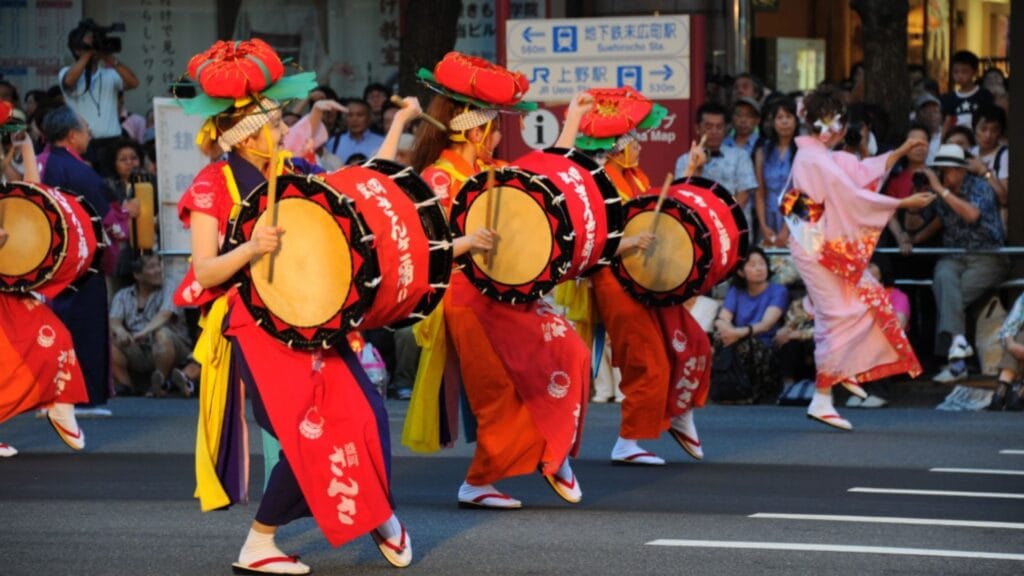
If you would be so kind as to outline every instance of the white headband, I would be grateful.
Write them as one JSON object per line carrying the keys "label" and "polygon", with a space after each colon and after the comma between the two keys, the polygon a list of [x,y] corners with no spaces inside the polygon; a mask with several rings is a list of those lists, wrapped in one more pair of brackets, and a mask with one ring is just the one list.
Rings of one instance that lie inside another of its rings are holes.
{"label": "white headband", "polygon": [[272,119],[275,114],[280,115],[280,104],[264,97],[259,103],[258,109],[248,114],[233,127],[218,136],[217,140],[223,150],[227,152],[260,129]]}
{"label": "white headband", "polygon": [[471,109],[464,112],[454,117],[449,124],[450,129],[454,132],[462,132],[485,124],[494,120],[497,116],[498,112],[495,110]]}

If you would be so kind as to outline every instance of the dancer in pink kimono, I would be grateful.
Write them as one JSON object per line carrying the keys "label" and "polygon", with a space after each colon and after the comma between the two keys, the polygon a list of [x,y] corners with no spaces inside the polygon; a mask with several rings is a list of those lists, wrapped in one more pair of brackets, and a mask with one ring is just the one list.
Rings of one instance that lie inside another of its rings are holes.
{"label": "dancer in pink kimono", "polygon": [[916,377],[922,370],[882,287],[866,270],[881,231],[898,208],[920,209],[935,199],[932,193],[917,193],[900,200],[877,193],[882,178],[902,156],[925,143],[910,139],[893,152],[859,161],[853,154],[831,151],[846,133],[844,105],[836,96],[824,90],[809,95],[805,102],[812,135],[797,138],[798,150],[792,169],[792,186],[780,199],[780,208],[792,233],[788,244],[816,311],[814,334],[817,373],[815,394],[806,416],[835,428],[851,430],[852,424],[838,415],[832,401],[831,387],[840,384],[859,397],[867,397],[860,384],[904,372]]}

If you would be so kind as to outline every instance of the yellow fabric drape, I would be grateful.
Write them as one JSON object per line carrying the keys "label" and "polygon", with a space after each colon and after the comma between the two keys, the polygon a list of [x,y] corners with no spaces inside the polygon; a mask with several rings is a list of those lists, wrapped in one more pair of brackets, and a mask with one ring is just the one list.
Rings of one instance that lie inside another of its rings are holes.
{"label": "yellow fabric drape", "polygon": [[447,359],[447,341],[443,305],[442,301],[428,317],[415,325],[413,329],[417,344],[421,347],[421,351],[417,373],[410,402],[403,427],[402,443],[415,452],[433,452],[440,449],[440,391]]}
{"label": "yellow fabric drape", "polygon": [[223,336],[222,327],[228,308],[228,295],[222,295],[215,300],[201,323],[203,330],[195,346],[194,357],[202,368],[199,401],[199,415],[197,429],[195,458],[196,486],[194,497],[200,500],[201,510],[205,512],[228,506],[231,502],[216,473],[216,466],[228,395],[231,352],[231,343]]}
{"label": "yellow fabric drape", "polygon": [[588,348],[592,348],[595,323],[592,291],[588,279],[581,278],[567,281],[556,286],[554,293],[555,304],[566,308],[565,316],[573,325],[575,329]]}

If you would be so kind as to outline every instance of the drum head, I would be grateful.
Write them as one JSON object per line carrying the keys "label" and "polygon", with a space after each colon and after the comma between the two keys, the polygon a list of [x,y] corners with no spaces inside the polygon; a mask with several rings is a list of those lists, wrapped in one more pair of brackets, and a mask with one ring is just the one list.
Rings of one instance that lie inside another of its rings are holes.
{"label": "drum head", "polygon": [[100,220],[90,205],[82,198],[55,188],[17,181],[0,187],[0,223],[9,234],[8,240],[0,250],[0,292],[24,292],[35,291],[52,299],[69,287],[73,287],[98,270],[105,238]]}
{"label": "drum head", "polygon": [[468,253],[459,258],[467,277],[483,294],[503,302],[520,303],[538,299],[553,288],[570,264],[572,256],[572,233],[571,220],[562,203],[557,201],[561,193],[546,177],[512,167],[505,167],[494,171],[495,187],[487,191],[487,173],[478,173],[465,182],[452,204],[451,225],[454,237],[468,235],[486,225],[488,218],[488,203],[494,199],[491,209],[491,226],[497,230],[499,238],[489,266],[484,254]]}
{"label": "drum head", "polygon": [[[703,279],[712,265],[712,243],[708,227],[692,208],[669,196],[665,198],[661,213],[657,217],[657,227],[653,228],[657,243],[646,260],[643,253],[638,251],[613,259],[612,268],[621,285],[638,301],[649,306],[659,307],[680,304],[698,293]],[[655,221],[654,212],[659,196],[647,195],[625,202],[626,223],[624,236],[632,236],[644,231],[650,231]]]}
{"label": "drum head", "polygon": [[[280,249],[273,256],[273,281],[269,278],[271,258],[264,256],[251,264],[252,282],[262,301],[279,318],[293,327],[308,328],[322,325],[339,313],[349,294],[352,280],[352,263],[348,240],[336,219],[321,206],[301,198],[285,198],[278,203],[278,225],[286,231],[281,237]],[[268,226],[270,222],[269,214],[265,212],[257,219],[256,226]]]}
{"label": "drum head", "polygon": [[39,268],[45,261],[50,253],[53,241],[53,227],[49,217],[41,205],[23,197],[0,198],[0,214],[2,218],[0,224],[8,234],[8,241],[0,247],[0,276],[24,276]]}
{"label": "drum head", "polygon": [[693,271],[694,253],[693,242],[682,223],[668,215],[661,213],[656,216],[653,211],[638,213],[627,222],[624,232],[624,236],[631,236],[654,229],[657,241],[647,255],[641,251],[634,251],[622,257],[622,265],[637,284],[650,291],[661,293],[674,291],[683,286]]}
{"label": "drum head", "polygon": [[[288,346],[301,349],[328,348],[348,331],[359,325],[366,307],[376,292],[377,269],[375,256],[363,240],[370,234],[351,201],[317,178],[294,175],[281,175],[277,181],[277,200],[278,224],[284,228],[280,248],[273,258],[273,278],[268,278],[271,257],[265,256],[242,268],[238,275],[239,295],[255,319],[266,332]],[[269,219],[266,208],[268,184],[264,182],[244,199],[238,218],[231,225],[230,248],[248,241],[256,225],[264,225]]]}
{"label": "drum head", "polygon": [[492,189],[477,195],[468,209],[466,220],[466,230],[474,231],[487,225],[488,205],[493,201],[496,206],[500,204],[499,217],[493,224],[499,238],[497,249],[493,252],[489,264],[484,253],[471,253],[472,259],[481,272],[498,283],[510,286],[523,286],[537,279],[546,269],[552,253],[553,241],[545,209],[536,199],[516,188],[497,186]]}

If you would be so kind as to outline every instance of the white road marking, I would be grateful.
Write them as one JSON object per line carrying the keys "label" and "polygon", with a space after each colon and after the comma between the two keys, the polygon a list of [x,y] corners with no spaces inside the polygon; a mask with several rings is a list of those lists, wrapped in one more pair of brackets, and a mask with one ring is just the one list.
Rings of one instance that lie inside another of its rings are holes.
{"label": "white road marking", "polygon": [[1024,475],[1024,470],[989,469],[963,468],[930,468],[929,472],[948,473],[971,474],[1004,475]]}
{"label": "white road marking", "polygon": [[1010,449],[1003,449],[1005,450],[1000,450],[999,454],[1010,455],[1024,455],[1024,450]]}
{"label": "white road marking", "polygon": [[955,550],[868,546],[816,544],[776,542],[694,540],[659,539],[646,543],[646,545],[676,547],[769,550],[776,550],[849,553],[917,556],[1024,561],[1024,554],[1001,553]]}
{"label": "white road marking", "polygon": [[961,497],[988,498],[1017,499],[1024,499],[1024,494],[1018,493],[984,492],[951,491],[939,490],[894,489],[884,488],[855,487],[848,489],[848,492],[861,493],[892,494]]}
{"label": "white road marking", "polygon": [[866,516],[805,514],[764,513],[754,513],[748,518],[764,519],[801,520],[847,522],[893,524],[962,527],[1024,530],[1024,523],[938,519],[897,517]]}

